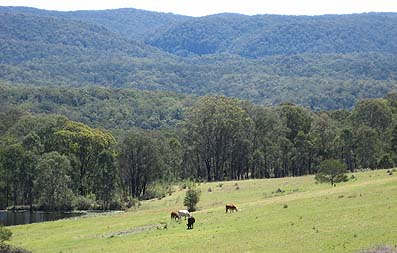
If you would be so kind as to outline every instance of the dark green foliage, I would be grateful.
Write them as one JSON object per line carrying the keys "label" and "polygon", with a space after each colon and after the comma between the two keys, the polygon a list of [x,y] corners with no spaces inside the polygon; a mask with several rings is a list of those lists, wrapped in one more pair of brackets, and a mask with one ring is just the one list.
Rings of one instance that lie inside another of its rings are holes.
{"label": "dark green foliage", "polygon": [[337,183],[348,181],[347,175],[345,174],[346,170],[346,165],[337,160],[331,159],[327,160],[325,160],[320,163],[319,169],[317,173],[315,178],[318,182],[325,183],[329,183],[333,185]]}
{"label": "dark green foliage", "polygon": [[111,152],[106,150],[99,154],[97,161],[96,170],[94,173],[93,180],[94,182],[93,191],[96,197],[101,203],[104,210],[110,208],[110,204],[116,193],[117,189],[118,177],[118,173],[117,168],[115,162],[114,154]]}
{"label": "dark green foliage", "polygon": [[397,31],[393,26],[397,19],[397,15],[392,13],[369,13],[371,14],[348,15],[300,16],[261,15],[249,16],[234,14],[219,14],[189,20],[175,25],[149,38],[148,42],[169,52],[183,55],[196,54],[200,55],[224,52],[238,54],[242,56],[255,58],[269,55],[309,53],[340,53],[377,51],[396,52],[395,40]]}
{"label": "dark green foliage", "polygon": [[377,167],[377,163],[380,157],[382,150],[382,143],[380,138],[380,134],[375,129],[365,126],[363,126],[358,128],[355,132],[355,138],[354,138],[356,157],[357,161],[360,165],[361,168],[369,168],[373,169]]}
{"label": "dark green foliage", "polygon": [[253,123],[248,114],[243,108],[241,102],[236,100],[221,96],[203,97],[189,113],[186,121],[184,141],[186,146],[185,167],[189,169],[188,174],[193,174],[195,177],[209,180],[238,179],[247,174],[249,152],[251,145],[248,135],[253,125]]}
{"label": "dark green foliage", "polygon": [[[376,13],[355,15],[333,15],[309,17],[266,15],[250,16],[227,14],[196,18],[128,9],[100,11],[60,12],[23,8],[12,8],[2,7],[0,11],[0,40],[2,47],[0,51],[0,79],[11,84],[84,86],[93,85],[134,88],[148,90],[162,90],[202,95],[210,93],[215,93],[249,100],[258,104],[279,104],[283,102],[292,102],[315,110],[328,109],[352,108],[358,99],[380,97],[396,88],[396,66],[395,62],[396,44],[395,14]],[[148,36],[147,42],[185,57],[179,57],[165,53],[142,42],[134,42],[131,38],[143,40],[143,34]],[[41,103],[40,111],[52,111],[51,104]],[[101,118],[99,114],[92,114],[93,118]],[[189,57],[195,54],[204,55],[200,57]],[[117,117],[126,111],[117,111]],[[157,122],[157,114],[152,119]]]}
{"label": "dark green foliage", "polygon": [[[128,89],[115,89],[95,87],[87,88],[38,87],[16,86],[0,86],[1,91],[0,96],[0,108],[4,108],[8,106],[12,106],[16,109],[4,112],[4,121],[0,121],[0,134],[1,132],[1,124],[11,124],[11,122],[16,122],[21,115],[23,110],[28,110],[34,113],[47,113],[60,114],[68,117],[69,119],[87,124],[93,127],[100,127],[108,129],[128,129],[132,127],[137,127],[145,129],[154,129],[175,127],[184,117],[184,111],[196,98],[186,96],[162,92],[145,92]],[[5,125],[4,132],[10,127]]]}
{"label": "dark green foliage", "polygon": [[184,204],[187,208],[189,212],[191,212],[196,211],[197,207],[196,207],[200,199],[201,192],[199,189],[192,187],[194,188],[189,188],[186,193],[184,200]]}
{"label": "dark green foliage", "polygon": [[395,164],[394,163],[392,158],[390,154],[384,154],[381,158],[378,163],[378,165],[377,167],[381,169],[386,169],[393,168]]}
{"label": "dark green foliage", "polygon": [[119,145],[119,155],[118,160],[122,180],[123,180],[124,191],[134,197],[141,197],[145,195],[149,184],[160,178],[160,167],[161,161],[158,144],[160,144],[155,139],[150,137],[150,133],[146,133],[142,131],[129,131],[121,141]]}
{"label": "dark green foliage", "polygon": [[384,131],[389,128],[392,122],[392,113],[390,108],[386,100],[382,99],[372,99],[370,100],[363,100],[358,102],[351,114],[353,125],[357,127],[360,126],[366,126],[370,127],[379,131]]}
{"label": "dark green foliage", "polygon": [[35,183],[35,190],[37,193],[37,203],[40,208],[47,210],[65,210],[72,209],[73,192],[67,187],[70,183],[70,177],[67,176],[67,171],[70,171],[70,163],[68,159],[56,152],[52,152],[50,153],[46,153],[40,160],[37,168],[40,174]]}

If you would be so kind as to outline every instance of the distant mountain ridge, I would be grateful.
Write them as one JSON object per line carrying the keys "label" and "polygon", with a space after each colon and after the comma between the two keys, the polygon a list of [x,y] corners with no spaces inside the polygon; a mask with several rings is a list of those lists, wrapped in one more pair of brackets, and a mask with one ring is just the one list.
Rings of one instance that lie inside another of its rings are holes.
{"label": "distant mountain ridge", "polygon": [[164,13],[141,10],[132,8],[128,8],[104,10],[70,11],[50,11],[27,7],[0,7],[0,12],[19,13],[29,14],[38,16],[61,17],[67,19],[71,19],[78,20],[105,27],[106,28],[111,31],[116,32],[128,39],[141,40],[148,34],[161,27],[166,27],[172,24],[192,19],[192,17],[185,16],[168,13]]}
{"label": "distant mountain ridge", "polygon": [[221,53],[229,53],[251,58],[258,58],[270,55],[288,55],[306,53],[346,53],[369,52],[386,52],[397,53],[397,14],[391,13],[371,13],[367,14],[339,15],[307,16],[293,16],[265,15],[247,16],[232,14],[219,14],[194,19],[173,25],[172,27],[147,39],[147,43],[160,48],[166,51],[180,55],[186,55],[193,54],[197,55]]}
{"label": "distant mountain ridge", "polygon": [[325,109],[352,108],[357,99],[380,97],[397,89],[397,13],[377,13],[346,15],[302,16],[260,15],[254,16],[226,13],[197,18],[129,9],[94,11],[60,12],[18,7],[0,7],[0,81],[10,84],[81,86],[127,87],[144,90],[157,90],[202,95],[215,93],[249,100],[259,104],[278,104],[284,102],[298,103],[316,110]]}

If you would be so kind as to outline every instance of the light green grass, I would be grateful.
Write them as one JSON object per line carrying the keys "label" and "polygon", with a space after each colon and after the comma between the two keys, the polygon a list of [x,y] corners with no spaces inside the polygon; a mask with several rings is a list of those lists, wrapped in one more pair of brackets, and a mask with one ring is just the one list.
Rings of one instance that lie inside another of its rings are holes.
{"label": "light green grass", "polygon": [[[171,196],[158,200],[145,201],[138,210],[120,214],[80,219],[58,221],[11,227],[14,234],[11,244],[28,249],[34,252],[354,252],[379,245],[397,245],[397,173],[390,177],[385,170],[355,173],[356,179],[333,187],[325,184],[315,184],[312,176],[293,178],[238,181],[240,189],[236,190],[235,182],[223,182],[223,187],[217,187],[218,183],[202,183],[200,186],[202,193],[199,205],[200,211],[194,213],[196,223],[193,230],[186,230],[185,220],[181,224],[170,222],[169,211],[183,209],[184,191],[178,191]],[[225,203],[234,203],[240,207],[239,212],[225,214]],[[168,223],[168,229],[141,229],[145,225]],[[110,236],[114,233],[135,229],[134,234]],[[286,191],[283,193],[272,193],[279,188]],[[210,186],[213,192],[207,192]]]}

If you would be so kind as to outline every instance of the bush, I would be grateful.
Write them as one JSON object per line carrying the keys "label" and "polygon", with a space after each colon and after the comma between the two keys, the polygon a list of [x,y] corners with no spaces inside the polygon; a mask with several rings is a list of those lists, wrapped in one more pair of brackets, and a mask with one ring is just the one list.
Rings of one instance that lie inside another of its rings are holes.
{"label": "bush", "polygon": [[378,162],[378,168],[383,169],[393,168],[394,167],[394,163],[390,154],[384,154]]}
{"label": "bush", "polygon": [[279,188],[274,192],[277,193],[284,193],[285,191],[280,188]]}
{"label": "bush", "polygon": [[160,199],[166,197],[167,193],[169,196],[173,191],[172,192],[172,187],[170,184],[166,183],[154,183],[149,185],[145,193],[141,198],[142,200],[153,199],[155,198]]}
{"label": "bush", "polygon": [[118,199],[112,199],[108,204],[109,211],[110,210],[123,210],[124,208],[123,202]]}
{"label": "bush", "polygon": [[196,206],[200,199],[201,191],[198,189],[194,188],[190,188],[186,193],[186,195],[184,199],[184,204],[187,208],[189,212],[195,211],[196,210]]}
{"label": "bush", "polygon": [[4,242],[10,240],[11,236],[12,236],[12,232],[8,229],[6,228],[2,225],[0,225],[0,245],[3,245]]}
{"label": "bush", "polygon": [[73,201],[73,205],[74,209],[79,210],[89,210],[98,209],[99,207],[95,199],[95,195],[90,195],[86,197],[84,196],[79,196],[75,197]]}
{"label": "bush", "polygon": [[139,199],[131,197],[125,197],[124,200],[123,209],[138,208],[142,205],[141,204],[139,200]]}

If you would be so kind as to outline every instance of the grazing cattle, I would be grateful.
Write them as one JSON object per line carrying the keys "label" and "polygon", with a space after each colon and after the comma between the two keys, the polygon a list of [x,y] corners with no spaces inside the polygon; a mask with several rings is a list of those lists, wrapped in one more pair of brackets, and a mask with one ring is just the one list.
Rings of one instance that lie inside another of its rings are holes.
{"label": "grazing cattle", "polygon": [[186,219],[186,217],[190,217],[190,214],[188,210],[180,210],[178,211],[179,219],[180,221],[181,217],[185,217],[185,221]]}
{"label": "grazing cattle", "polygon": [[192,216],[191,216],[188,218],[187,229],[193,229],[193,225],[195,222],[195,218]]}
{"label": "grazing cattle", "polygon": [[178,213],[173,211],[173,213],[172,211],[170,217],[171,215],[171,219],[177,220],[178,218],[178,221],[180,217],[179,217]]}
{"label": "grazing cattle", "polygon": [[226,204],[226,214],[228,211],[231,212],[238,211],[238,209],[236,205],[232,204]]}

